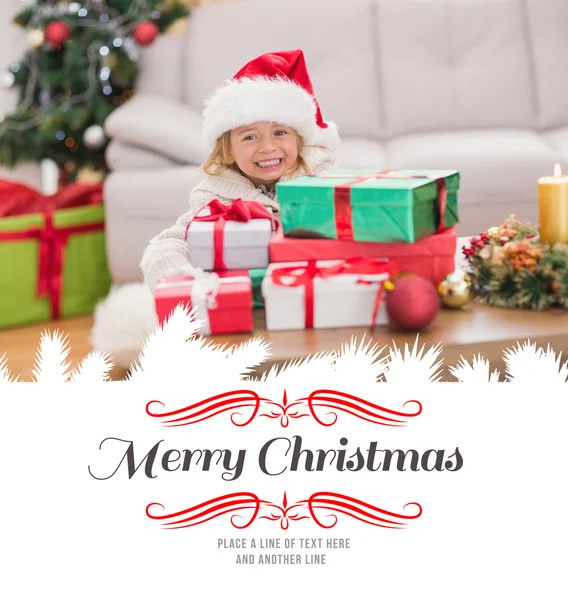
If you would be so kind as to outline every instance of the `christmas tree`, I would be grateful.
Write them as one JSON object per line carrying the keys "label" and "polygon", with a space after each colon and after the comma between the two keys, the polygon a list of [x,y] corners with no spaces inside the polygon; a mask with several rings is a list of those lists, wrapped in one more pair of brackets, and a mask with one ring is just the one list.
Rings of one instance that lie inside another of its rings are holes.
{"label": "christmas tree", "polygon": [[18,90],[18,102],[14,112],[6,115],[0,123],[0,164],[12,166],[21,161],[39,161],[49,157],[66,173],[72,182],[83,167],[106,172],[104,154],[107,143],[102,126],[106,118],[135,92],[140,48],[151,44],[160,32],[167,30],[176,21],[187,16],[188,10],[181,0],[24,0],[22,9],[13,21],[26,30],[28,50],[20,61],[9,66],[0,79],[1,84]]}

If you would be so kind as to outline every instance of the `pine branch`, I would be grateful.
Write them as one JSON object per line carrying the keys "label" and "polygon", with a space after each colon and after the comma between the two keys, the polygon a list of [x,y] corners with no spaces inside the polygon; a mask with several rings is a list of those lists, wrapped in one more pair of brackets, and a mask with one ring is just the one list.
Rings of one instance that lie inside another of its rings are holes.
{"label": "pine branch", "polygon": [[52,333],[46,332],[42,333],[39,346],[35,359],[35,365],[32,372],[34,381],[38,383],[64,383],[68,378],[68,371],[71,363],[67,359],[70,351],[69,340],[67,336],[57,330]]}

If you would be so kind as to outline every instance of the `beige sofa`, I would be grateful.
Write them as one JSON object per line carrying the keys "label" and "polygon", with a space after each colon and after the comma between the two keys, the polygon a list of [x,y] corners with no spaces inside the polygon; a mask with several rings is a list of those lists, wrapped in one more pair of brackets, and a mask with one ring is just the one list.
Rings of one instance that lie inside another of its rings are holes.
{"label": "beige sofa", "polygon": [[475,234],[511,214],[537,221],[537,177],[551,173],[556,161],[568,166],[568,0],[287,0],[252,0],[203,6],[193,13],[187,36],[163,37],[144,54],[138,96],[113,113],[105,125],[112,142],[107,153],[112,172],[106,184],[108,251],[112,275],[117,283],[141,280],[138,263],[148,239],[171,223],[187,208],[189,190],[195,182],[197,165],[206,157],[199,133],[203,99],[247,61],[266,51],[303,48],[324,117],[337,122],[343,142],[337,158],[340,168],[456,168],[462,172],[460,235]]}

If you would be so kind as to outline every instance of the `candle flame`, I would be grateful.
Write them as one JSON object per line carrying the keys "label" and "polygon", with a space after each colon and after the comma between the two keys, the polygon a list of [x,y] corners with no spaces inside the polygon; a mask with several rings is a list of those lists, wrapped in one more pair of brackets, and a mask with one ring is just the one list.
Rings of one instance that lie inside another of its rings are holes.
{"label": "candle flame", "polygon": [[559,177],[562,175],[562,171],[561,166],[559,163],[556,163],[554,169],[554,175],[555,177]]}

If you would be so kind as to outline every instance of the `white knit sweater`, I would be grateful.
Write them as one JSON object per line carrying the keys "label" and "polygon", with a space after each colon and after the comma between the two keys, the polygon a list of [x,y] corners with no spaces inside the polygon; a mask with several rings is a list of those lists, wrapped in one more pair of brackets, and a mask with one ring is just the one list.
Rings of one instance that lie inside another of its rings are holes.
{"label": "white knit sweater", "polygon": [[[258,201],[271,210],[278,219],[279,213],[279,204],[268,194],[253,184],[248,178],[231,169],[225,169],[220,176],[206,176],[191,192],[189,202],[189,210],[180,217],[173,226],[163,231],[151,240],[145,251],[140,265],[147,285],[153,290],[158,279],[174,272],[182,270],[190,264],[185,235],[187,226],[199,211],[215,198],[227,204],[238,198],[248,201]],[[301,154],[314,173],[320,172],[333,166],[335,158],[331,151],[318,147],[304,147]],[[285,176],[281,180],[283,181],[292,178]],[[305,175],[301,171],[296,176]]]}

